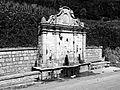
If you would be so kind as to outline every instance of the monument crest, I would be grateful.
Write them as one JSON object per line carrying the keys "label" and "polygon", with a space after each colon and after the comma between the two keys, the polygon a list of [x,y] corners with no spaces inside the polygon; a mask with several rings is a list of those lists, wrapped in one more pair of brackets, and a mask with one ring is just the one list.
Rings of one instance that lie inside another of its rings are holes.
{"label": "monument crest", "polygon": [[[55,24],[63,25],[74,26],[79,26],[84,27],[84,23],[83,22],[79,22],[81,21],[77,18],[76,19],[73,12],[69,7],[65,6],[61,8],[60,7],[60,12],[56,15],[51,15],[48,20],[49,21],[45,21],[45,18],[43,18],[44,23]],[[43,23],[42,21],[41,23]]]}

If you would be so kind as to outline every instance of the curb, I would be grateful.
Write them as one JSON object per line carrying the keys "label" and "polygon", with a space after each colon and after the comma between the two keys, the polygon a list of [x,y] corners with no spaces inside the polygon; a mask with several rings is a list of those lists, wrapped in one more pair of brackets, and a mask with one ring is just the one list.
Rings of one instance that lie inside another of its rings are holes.
{"label": "curb", "polygon": [[20,73],[16,74],[10,75],[0,77],[0,81],[8,80],[13,79],[19,78],[27,76],[37,75],[41,73],[38,71],[33,71],[31,72]]}
{"label": "curb", "polygon": [[30,86],[35,84],[37,82],[35,82],[40,73],[39,71],[34,71],[32,72],[19,73],[17,74],[4,76],[0,77],[0,90],[11,90],[17,88],[22,88]]}
{"label": "curb", "polygon": [[9,86],[0,88],[0,90],[12,90],[17,89],[26,88],[30,86],[32,86],[39,83],[40,84],[43,82],[31,82],[29,83],[20,84]]}
{"label": "curb", "polygon": [[[93,76],[95,75],[88,76],[88,78],[84,77],[80,78],[79,81],[80,79],[82,83],[86,83],[85,82],[89,83],[101,81],[103,81],[110,78],[114,76],[118,76],[117,73],[120,72],[120,71],[117,71],[113,73],[108,73],[104,74],[106,73],[97,75]],[[25,88],[38,84],[43,84],[43,82],[41,81],[36,81],[38,82],[32,81],[30,82],[26,82],[13,85],[0,87],[0,90],[12,90]],[[106,77],[105,79],[106,75],[108,75],[107,79]],[[77,78],[76,77],[76,79],[77,79]],[[85,78],[86,78],[86,79],[85,80]],[[91,82],[91,81],[92,81],[93,82]]]}

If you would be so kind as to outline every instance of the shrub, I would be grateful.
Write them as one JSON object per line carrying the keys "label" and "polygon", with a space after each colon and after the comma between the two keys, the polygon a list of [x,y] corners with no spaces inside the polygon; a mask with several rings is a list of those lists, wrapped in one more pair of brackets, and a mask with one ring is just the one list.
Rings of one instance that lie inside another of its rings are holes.
{"label": "shrub", "polygon": [[120,62],[120,47],[116,47],[115,49],[107,48],[104,50],[104,55],[107,61],[109,61],[114,64]]}

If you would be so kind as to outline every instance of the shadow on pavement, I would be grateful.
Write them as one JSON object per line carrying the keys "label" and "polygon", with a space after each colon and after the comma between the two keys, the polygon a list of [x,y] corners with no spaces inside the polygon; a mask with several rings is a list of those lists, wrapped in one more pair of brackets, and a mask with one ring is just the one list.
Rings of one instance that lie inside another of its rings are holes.
{"label": "shadow on pavement", "polygon": [[[87,72],[83,72],[79,73],[79,75],[72,77],[73,76],[69,77],[63,77],[51,79],[46,79],[42,80],[42,84],[43,84],[55,81],[60,82],[64,82],[64,81],[76,78],[85,77],[89,76],[98,75],[100,73],[94,73],[91,71],[92,72],[89,71],[85,71]],[[35,82],[37,82],[41,81],[38,77]]]}

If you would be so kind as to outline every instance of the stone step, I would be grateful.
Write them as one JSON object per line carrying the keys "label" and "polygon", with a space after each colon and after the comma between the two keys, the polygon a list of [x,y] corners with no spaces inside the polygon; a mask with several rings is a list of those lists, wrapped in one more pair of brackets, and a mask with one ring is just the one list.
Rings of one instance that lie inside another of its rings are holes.
{"label": "stone step", "polygon": [[13,85],[2,87],[1,86],[0,90],[13,90],[25,88],[38,84],[42,84],[42,82],[38,81],[40,82],[36,82],[32,81],[30,82],[28,82],[19,84]]}
{"label": "stone step", "polygon": [[16,74],[12,75],[4,76],[0,77],[0,89],[7,87],[8,87],[19,84],[27,83],[36,81],[39,76],[40,72],[38,71],[32,71],[34,72],[29,72]]}

